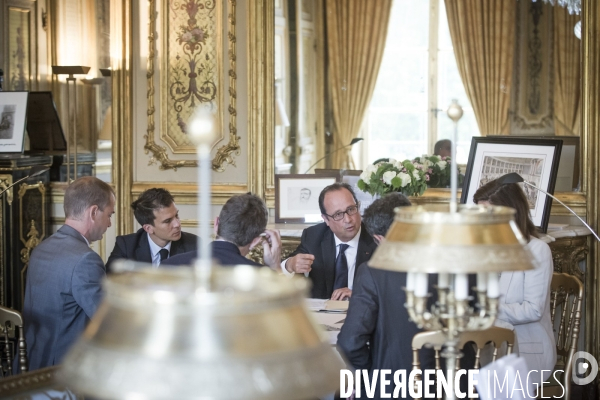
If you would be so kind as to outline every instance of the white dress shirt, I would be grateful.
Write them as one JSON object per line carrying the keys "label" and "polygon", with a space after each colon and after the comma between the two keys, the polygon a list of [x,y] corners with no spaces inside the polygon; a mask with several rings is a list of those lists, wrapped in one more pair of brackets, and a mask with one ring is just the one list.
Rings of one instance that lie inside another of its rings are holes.
{"label": "white dress shirt", "polygon": [[[350,246],[346,249],[345,254],[347,260],[348,270],[348,288],[352,289],[353,286],[354,276],[356,265],[356,257],[358,248],[359,240],[362,228],[361,227],[356,235],[351,240],[347,242],[343,242],[334,234],[335,245],[336,247],[336,260],[339,253],[339,245],[344,243]],[[288,276],[294,276],[296,272],[291,272],[286,269],[285,265],[288,259],[281,262],[281,266],[283,273]],[[308,277],[309,273],[305,273],[305,276]]]}
{"label": "white dress shirt", "polygon": [[171,241],[170,241],[163,247],[158,246],[151,238],[149,234],[147,234],[148,236],[148,240],[150,247],[152,261],[152,265],[157,268],[160,264],[160,256],[159,251],[163,249],[163,248],[168,250],[170,255]]}

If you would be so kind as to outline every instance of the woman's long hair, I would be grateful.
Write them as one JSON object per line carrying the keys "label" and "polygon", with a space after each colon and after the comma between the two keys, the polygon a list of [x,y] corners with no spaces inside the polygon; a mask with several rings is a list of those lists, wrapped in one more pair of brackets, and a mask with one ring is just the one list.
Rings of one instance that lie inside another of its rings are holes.
{"label": "woman's long hair", "polygon": [[530,214],[529,205],[526,196],[518,183],[499,184],[497,179],[487,183],[476,191],[473,197],[474,202],[478,203],[482,201],[487,201],[493,205],[505,206],[510,207],[516,210],[515,219],[518,227],[525,238],[529,241],[532,236],[537,238],[537,230],[530,218]]}

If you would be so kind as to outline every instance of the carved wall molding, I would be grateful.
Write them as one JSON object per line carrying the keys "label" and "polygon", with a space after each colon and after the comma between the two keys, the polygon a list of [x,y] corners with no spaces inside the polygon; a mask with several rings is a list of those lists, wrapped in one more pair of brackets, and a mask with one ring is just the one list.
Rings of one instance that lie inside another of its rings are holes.
{"label": "carved wall molding", "polygon": [[553,61],[553,22],[552,7],[541,2],[519,2],[516,23],[516,32],[513,83],[510,117],[511,125],[511,134],[554,134],[553,107],[554,68]]}
{"label": "carved wall molding", "polygon": [[[178,183],[174,182],[168,183],[146,182],[137,182],[133,185],[131,193],[133,198],[137,198],[145,190],[159,186],[170,191],[175,199],[176,204],[183,204],[194,205],[198,203],[198,188],[197,184],[189,183]],[[220,184],[216,183],[211,185],[211,204],[222,205],[233,196],[248,193],[248,187],[244,184]]]}
{"label": "carved wall molding", "polygon": [[557,239],[556,241],[549,244],[552,251],[555,272],[564,273],[576,276],[580,281],[584,282],[584,273],[579,266],[580,262],[585,260],[589,251],[588,241],[588,236],[584,236],[580,237],[569,237]]}
{"label": "carved wall molding", "polygon": [[237,100],[236,81],[237,77],[236,62],[236,0],[229,0],[228,23],[228,51],[229,69],[228,73],[229,79],[229,88],[230,104],[228,108],[229,116],[229,130],[230,136],[227,144],[218,148],[217,152],[212,162],[212,169],[218,172],[223,172],[225,168],[224,164],[236,165],[232,155],[239,155],[241,150],[239,142],[240,138],[237,134]]}
{"label": "carved wall molding", "polygon": [[[147,114],[148,122],[144,148],[146,154],[152,153],[148,166],[158,164],[160,170],[172,169],[176,171],[178,168],[198,166],[197,160],[173,160],[169,158],[166,147],[157,144],[155,140],[155,114],[156,110],[154,102],[155,92],[154,81],[156,54],[156,0],[148,0],[149,15],[148,28],[148,42],[149,50],[147,62]],[[212,170],[222,173],[225,169],[224,164],[236,165],[232,156],[240,154],[239,136],[237,136],[236,122],[237,115],[236,104],[236,83],[237,75],[236,71],[235,20],[236,0],[229,0],[228,19],[229,87],[229,103],[228,110],[230,119],[229,124],[230,135],[228,144],[220,147],[217,151],[212,163]]]}
{"label": "carved wall molding", "polygon": [[[0,175],[0,192],[11,186],[13,182],[12,178],[12,175]],[[8,203],[9,207],[12,203],[13,197],[13,187],[6,192],[7,205]]]}
{"label": "carved wall molding", "polygon": [[[24,247],[20,253],[23,266],[19,272],[20,274],[21,293],[24,298],[25,291],[25,281],[31,252],[45,237],[47,219],[46,218],[46,187],[44,183],[40,182],[34,184],[20,184],[18,193],[20,214],[19,217],[19,233],[20,239]],[[30,200],[28,203],[28,213],[24,208],[24,199],[27,193],[33,190],[37,190],[41,196],[40,204],[36,204]],[[40,224],[40,231],[36,227],[36,222]],[[24,226],[27,226],[27,233],[24,235]],[[41,216],[35,214],[41,209]]]}

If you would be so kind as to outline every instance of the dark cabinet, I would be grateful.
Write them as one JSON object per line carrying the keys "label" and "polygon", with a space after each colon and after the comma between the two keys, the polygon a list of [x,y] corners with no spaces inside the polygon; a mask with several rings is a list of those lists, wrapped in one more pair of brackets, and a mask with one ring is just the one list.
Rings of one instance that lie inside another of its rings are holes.
{"label": "dark cabinet", "polygon": [[[50,204],[48,196],[49,170],[41,175],[26,179],[5,192],[0,199],[0,304],[21,311],[22,309],[26,274],[31,252],[40,242],[50,234]],[[52,160],[51,156],[0,155],[0,192],[19,180],[30,175],[32,167],[39,166],[51,166]]]}

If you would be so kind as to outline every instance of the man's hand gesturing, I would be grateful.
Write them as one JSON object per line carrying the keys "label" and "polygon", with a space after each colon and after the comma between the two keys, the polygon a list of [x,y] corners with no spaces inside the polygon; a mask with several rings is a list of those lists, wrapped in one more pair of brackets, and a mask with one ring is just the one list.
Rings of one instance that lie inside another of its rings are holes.
{"label": "man's hand gesturing", "polygon": [[290,272],[299,273],[307,273],[311,271],[311,266],[314,261],[315,257],[310,254],[297,254],[297,255],[288,259],[285,265],[286,270]]}

